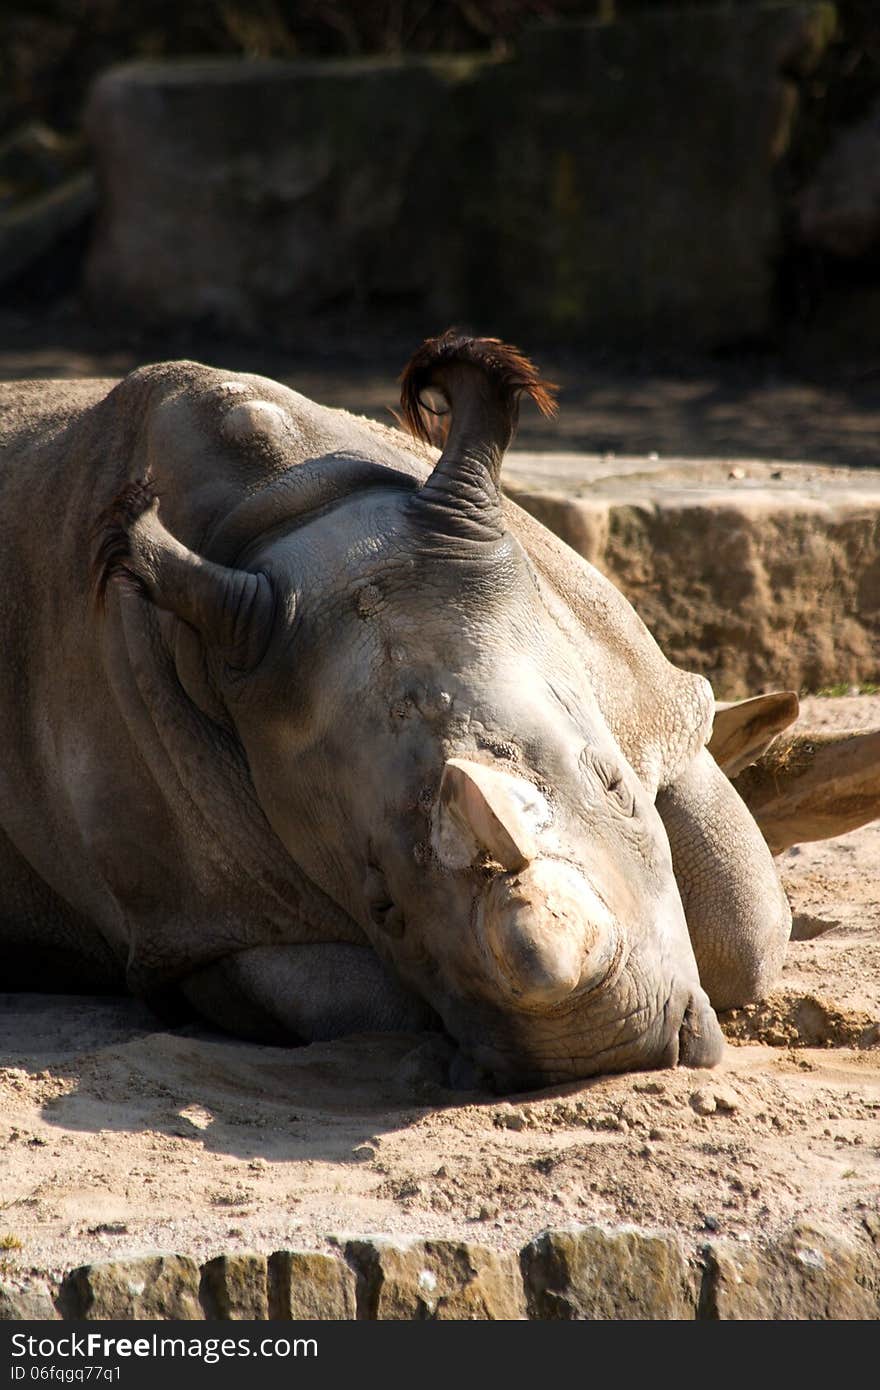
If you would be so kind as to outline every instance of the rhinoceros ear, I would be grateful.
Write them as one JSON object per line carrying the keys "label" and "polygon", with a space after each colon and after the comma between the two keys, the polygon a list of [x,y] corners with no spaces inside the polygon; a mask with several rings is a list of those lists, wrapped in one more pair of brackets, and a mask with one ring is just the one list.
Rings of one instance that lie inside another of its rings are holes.
{"label": "rhinoceros ear", "polygon": [[448,403],[450,415],[449,429],[441,456],[432,473],[412,499],[411,516],[434,532],[478,540],[497,540],[504,530],[498,486],[503,456],[515,433],[520,398],[529,396],[544,416],[555,414],[554,384],[542,381],[535,366],[514,347],[497,339],[468,337],[451,328],[437,338],[426,340],[409,361],[401,379],[401,408],[403,425],[418,438],[430,443],[434,438],[423,393],[433,389]]}
{"label": "rhinoceros ear", "polygon": [[779,854],[794,844],[839,836],[880,816],[880,730],[835,734],[804,732],[782,738],[753,765],[744,770],[733,783],[758,824],[773,854]]}
{"label": "rhinoceros ear", "polygon": [[532,785],[486,766],[454,757],[445,763],[434,819],[432,841],[436,853],[445,867],[456,869],[467,867],[486,854],[510,873],[522,869],[538,855],[532,827],[542,814],[534,805],[540,795]]}
{"label": "rhinoceros ear", "polygon": [[707,746],[722,770],[732,778],[762,755],[776,736],[796,720],[799,709],[798,695],[792,691],[780,691],[728,705],[716,705],[713,731]]}
{"label": "rhinoceros ear", "polygon": [[238,670],[249,670],[262,656],[270,633],[274,599],[267,576],[217,565],[190,551],[170,534],[158,517],[158,498],[149,482],[141,480],[126,486],[99,520],[96,529],[97,544],[92,569],[94,600],[103,609],[109,584],[120,581],[136,589],[158,607],[171,612],[200,633],[204,640],[221,651],[228,665]]}

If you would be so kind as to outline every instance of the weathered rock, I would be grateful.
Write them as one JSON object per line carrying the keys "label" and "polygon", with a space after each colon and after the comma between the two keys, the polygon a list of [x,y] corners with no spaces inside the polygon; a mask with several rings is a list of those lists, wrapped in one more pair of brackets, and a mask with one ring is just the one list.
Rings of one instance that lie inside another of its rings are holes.
{"label": "weathered rock", "polygon": [[217,1256],[202,1267],[200,1295],[206,1318],[226,1320],[265,1320],[268,1316],[267,1259],[262,1254],[243,1253]]}
{"label": "weathered rock", "polygon": [[96,199],[94,175],[84,170],[48,191],[13,205],[0,215],[0,285],[9,283],[40,258],[51,252],[58,242],[84,224],[94,208]]}
{"label": "weathered rock", "polygon": [[690,1105],[697,1115],[704,1117],[717,1114],[726,1115],[734,1113],[739,1107],[739,1098],[728,1088],[716,1085],[701,1086],[690,1095]]}
{"label": "weathered rock", "polygon": [[702,346],[766,332],[771,322],[775,257],[781,245],[780,207],[773,187],[774,167],[788,149],[799,101],[788,61],[796,50],[811,62],[830,37],[831,6],[747,6],[637,13],[608,24],[560,23],[530,30],[518,64],[504,65],[484,81],[497,117],[485,125],[472,159],[482,186],[470,224],[472,242],[485,246],[480,306],[484,312],[510,298],[522,332],[539,327],[546,334],[641,346],[647,341]]}
{"label": "weathered rock", "polygon": [[356,1317],[356,1283],[354,1274],[340,1258],[319,1252],[301,1252],[279,1251],[269,1258],[269,1316],[276,1320],[348,1320]]}
{"label": "weathered rock", "polygon": [[126,1320],[201,1320],[204,1316],[199,1299],[199,1267],[191,1257],[176,1255],[157,1255],[135,1259],[94,1263],[74,1270],[63,1281],[58,1302],[63,1318],[94,1320],[109,1319]]}
{"label": "weathered rock", "polygon": [[689,1320],[696,1316],[697,1282],[677,1236],[627,1227],[606,1230],[598,1226],[572,1226],[542,1233],[522,1249],[521,1261],[530,1318],[561,1320]]}
{"label": "weathered rock", "polygon": [[364,1143],[354,1147],[352,1151],[352,1156],[360,1162],[369,1162],[376,1159],[378,1152],[375,1146],[371,1144]]}
{"label": "weathered rock", "polygon": [[740,1107],[740,1099],[735,1093],[727,1088],[721,1087],[714,1087],[714,1097],[716,1105],[716,1111],[722,1114],[732,1114],[738,1111]]}
{"label": "weathered rock", "polygon": [[699,1316],[711,1319],[754,1320],[877,1319],[880,1315],[880,1252],[818,1225],[803,1223],[792,1228],[780,1240],[764,1248],[731,1241],[714,1242],[706,1251],[707,1269]]}
{"label": "weathered rock", "polygon": [[604,466],[598,459],[517,455],[509,460],[505,485],[507,493],[608,576],[628,598],[672,661],[709,677],[719,698],[738,699],[768,686],[812,690],[841,681],[880,680],[880,476],[873,470],[841,477],[838,470],[809,465],[804,482],[770,484],[770,465],[750,464],[747,484],[722,483],[722,465],[707,461],[616,460]]}
{"label": "weathered rock", "polygon": [[88,116],[105,199],[88,275],[95,297],[142,316],[184,319],[208,315],[244,330],[266,323],[326,330],[328,314],[391,322],[394,304],[409,324],[483,317],[489,310],[499,330],[641,346],[647,338],[696,346],[765,331],[773,316],[774,258],[779,249],[781,211],[772,169],[789,144],[798,96],[792,74],[806,72],[829,39],[831,5],[801,3],[645,14],[611,22],[544,25],[524,36],[518,56],[504,62],[475,59],[281,63],[225,61],[136,64],[104,73],[93,90]]}
{"label": "weathered rock", "polygon": [[0,1283],[0,1321],[25,1320],[48,1320],[57,1319],[60,1315],[56,1310],[50,1290],[44,1282],[32,1282],[19,1286],[7,1283]]}
{"label": "weathered rock", "polygon": [[341,305],[346,311],[376,295],[418,299],[428,294],[432,274],[443,274],[437,238],[445,218],[435,196],[439,171],[423,163],[441,131],[449,139],[460,87],[475,64],[440,60],[277,63],[216,60],[128,65],[103,74],[91,95],[88,118],[106,198],[87,276],[96,298],[152,318],[208,317],[248,331],[267,321],[301,324]]}
{"label": "weathered rock", "polygon": [[515,1254],[496,1252],[480,1246],[453,1240],[397,1240],[378,1238],[348,1241],[345,1255],[357,1271],[359,1319],[401,1320],[519,1320],[526,1316],[520,1273]]}
{"label": "weathered rock", "polygon": [[715,1113],[718,1104],[711,1089],[707,1087],[703,1087],[694,1092],[690,1099],[691,1106],[699,1116],[706,1116]]}

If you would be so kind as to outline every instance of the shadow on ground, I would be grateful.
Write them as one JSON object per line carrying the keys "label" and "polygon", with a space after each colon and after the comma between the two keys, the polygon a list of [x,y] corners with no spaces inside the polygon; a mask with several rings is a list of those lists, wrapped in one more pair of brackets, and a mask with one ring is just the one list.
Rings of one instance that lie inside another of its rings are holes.
{"label": "shadow on ground", "polygon": [[[657,454],[688,458],[758,458],[876,466],[880,457],[880,360],[831,372],[800,371],[796,365],[762,355],[656,363],[557,353],[536,344],[522,344],[538,361],[546,376],[560,384],[560,414],[549,424],[525,409],[517,442],[522,448],[574,450],[603,454]],[[391,409],[397,404],[399,371],[416,344],[352,338],[347,351],[305,342],[282,347],[263,340],[241,342],[204,331],[145,334],[116,330],[112,336],[68,308],[45,316],[0,310],[0,379],[121,375],[146,362],[188,357],[231,370],[255,372],[281,381],[313,399],[392,423]],[[446,324],[424,324],[425,335],[444,329]],[[476,326],[476,331],[493,332],[490,324]]]}

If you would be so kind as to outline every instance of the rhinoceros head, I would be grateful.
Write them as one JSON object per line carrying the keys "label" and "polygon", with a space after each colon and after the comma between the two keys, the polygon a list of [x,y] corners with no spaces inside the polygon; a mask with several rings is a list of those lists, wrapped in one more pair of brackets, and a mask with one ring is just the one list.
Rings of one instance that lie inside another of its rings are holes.
{"label": "rhinoceros head", "polygon": [[131,514],[107,541],[104,572],[121,568],[153,599],[201,633],[220,695],[244,748],[259,801],[269,822],[297,864],[359,923],[381,956],[435,1009],[470,1061],[502,1088],[545,1084],[606,1071],[718,1060],[721,1032],[700,984],[660,814],[601,715],[582,651],[557,617],[549,593],[504,520],[497,479],[522,392],[547,410],[551,400],[528,361],[498,343],[446,335],[425,345],[404,376],[404,415],[415,430],[424,429],[420,395],[429,385],[448,400],[453,423],[441,458],[421,487],[395,474],[298,522],[256,535],[231,569],[199,559],[165,532],[151,499],[132,497]]}

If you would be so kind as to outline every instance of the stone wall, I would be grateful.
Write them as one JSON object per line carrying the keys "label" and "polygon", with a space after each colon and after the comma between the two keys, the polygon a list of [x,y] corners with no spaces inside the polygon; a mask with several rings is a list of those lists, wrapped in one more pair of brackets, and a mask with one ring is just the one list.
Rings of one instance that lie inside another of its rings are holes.
{"label": "stone wall", "polygon": [[743,8],[645,14],[613,23],[556,24],[528,32],[512,60],[464,58],[283,63],[217,60],[129,65],[107,71],[94,88],[87,117],[98,165],[102,207],[87,269],[91,297],[101,310],[158,321],[212,320],[232,329],[283,334],[288,342],[362,329],[376,337],[397,327],[423,332],[457,321],[536,341],[699,348],[765,335],[774,320],[774,262],[780,251],[783,212],[775,180],[797,117],[798,89],[831,37],[834,7],[819,3],[779,3]]}
{"label": "stone wall", "polygon": [[631,602],[672,662],[709,677],[719,698],[734,699],[780,687],[809,692],[844,683],[880,682],[880,473],[808,465],[734,464],[701,460],[614,460],[605,465],[586,456],[513,454],[504,466],[507,493],[609,577]]}
{"label": "stone wall", "polygon": [[571,1226],[541,1233],[519,1252],[498,1252],[468,1241],[373,1238],[336,1241],[334,1253],[309,1252],[241,1253],[218,1255],[201,1266],[185,1255],[166,1254],[96,1263],[76,1269],[59,1282],[36,1273],[14,1285],[0,1281],[0,1319],[236,1320],[599,1320],[795,1320],[880,1318],[880,1226],[870,1218],[862,1241],[809,1222],[799,1223],[771,1242],[720,1240],[689,1249],[678,1236],[634,1227]]}

